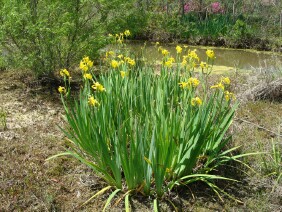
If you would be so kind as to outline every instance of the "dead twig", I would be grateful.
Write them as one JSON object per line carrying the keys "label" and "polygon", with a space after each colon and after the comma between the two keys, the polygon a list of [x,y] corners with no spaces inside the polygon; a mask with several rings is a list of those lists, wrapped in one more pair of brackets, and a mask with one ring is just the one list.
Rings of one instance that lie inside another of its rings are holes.
{"label": "dead twig", "polygon": [[235,118],[234,120],[239,122],[243,122],[249,124],[250,124],[257,127],[259,129],[263,130],[272,134],[272,136],[277,136],[282,137],[282,134],[280,134],[276,132],[270,130],[262,126],[255,123],[251,122],[250,121],[239,118]]}

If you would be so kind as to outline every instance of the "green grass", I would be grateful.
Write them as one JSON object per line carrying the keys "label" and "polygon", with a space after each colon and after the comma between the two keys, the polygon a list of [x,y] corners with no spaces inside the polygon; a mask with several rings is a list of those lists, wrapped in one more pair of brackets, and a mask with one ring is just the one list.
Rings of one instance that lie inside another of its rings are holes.
{"label": "green grass", "polygon": [[7,112],[2,108],[0,108],[0,126],[1,128],[0,129],[7,130]]}

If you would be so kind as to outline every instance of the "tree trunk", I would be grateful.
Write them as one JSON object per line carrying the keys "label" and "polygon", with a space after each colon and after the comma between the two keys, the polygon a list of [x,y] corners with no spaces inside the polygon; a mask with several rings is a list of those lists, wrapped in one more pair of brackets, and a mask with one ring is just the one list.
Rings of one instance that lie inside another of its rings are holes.
{"label": "tree trunk", "polygon": [[185,3],[184,0],[180,0],[180,8],[182,18],[184,15],[184,7]]}

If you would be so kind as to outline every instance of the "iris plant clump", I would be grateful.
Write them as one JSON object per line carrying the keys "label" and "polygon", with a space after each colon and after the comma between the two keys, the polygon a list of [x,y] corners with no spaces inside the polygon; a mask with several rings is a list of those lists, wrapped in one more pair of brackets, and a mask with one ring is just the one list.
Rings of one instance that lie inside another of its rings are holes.
{"label": "iris plant clump", "polygon": [[[64,107],[66,120],[68,127],[63,130],[70,142],[70,148],[66,152],[53,156],[71,155],[92,168],[94,172],[109,185],[93,196],[98,195],[110,189],[114,189],[105,206],[105,209],[115,195],[122,193],[128,210],[129,204],[128,199],[131,194],[138,193],[158,199],[162,197],[176,186],[184,185],[199,180],[205,182],[219,195],[220,191],[225,192],[214,184],[214,179],[233,180],[225,177],[211,174],[212,171],[225,162],[241,156],[228,156],[236,147],[226,151],[225,147],[230,138],[227,132],[231,124],[237,104],[234,95],[229,89],[231,83],[229,77],[222,77],[216,85],[211,86],[206,82],[215,57],[213,50],[208,50],[206,65],[202,66],[195,50],[190,50],[177,46],[177,58],[174,59],[166,49],[159,47],[159,51],[163,54],[163,59],[160,73],[149,67],[140,71],[136,64],[134,59],[124,53],[107,51],[104,60],[108,67],[109,71],[102,74],[97,78],[92,71],[93,62],[87,57],[83,58],[80,64],[83,82],[79,98],[69,102],[68,94],[70,90],[67,84],[59,89]],[[118,45],[123,42],[123,36],[130,35],[129,31],[114,37]],[[65,79],[69,78],[70,74],[65,70],[60,73]],[[200,158],[205,158],[204,162]]]}

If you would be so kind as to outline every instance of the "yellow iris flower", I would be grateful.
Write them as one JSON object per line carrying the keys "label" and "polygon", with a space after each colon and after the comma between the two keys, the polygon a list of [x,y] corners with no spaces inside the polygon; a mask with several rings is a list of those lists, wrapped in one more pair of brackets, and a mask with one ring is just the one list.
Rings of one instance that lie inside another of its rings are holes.
{"label": "yellow iris flower", "polygon": [[62,69],[60,70],[60,74],[62,77],[67,76],[65,77],[70,77],[70,75],[68,71],[66,70],[68,69]]}
{"label": "yellow iris flower", "polygon": [[120,71],[120,74],[122,78],[123,78],[128,75],[128,73],[124,71]]}
{"label": "yellow iris flower", "polygon": [[205,62],[201,61],[200,65],[202,69],[208,68],[208,64]]}
{"label": "yellow iris flower", "polygon": [[235,97],[234,93],[227,91],[224,92],[226,101],[233,100],[237,99],[236,98],[236,95]]}
{"label": "yellow iris flower", "polygon": [[230,85],[231,82],[229,77],[222,77],[221,80],[222,83],[226,85]]}
{"label": "yellow iris flower", "polygon": [[114,60],[112,60],[111,63],[112,68],[114,68],[114,69],[118,67],[120,64],[118,61]]}
{"label": "yellow iris flower", "polygon": [[218,89],[216,88],[224,90],[224,86],[221,82],[217,84],[210,87],[211,89],[215,89],[213,88]]}
{"label": "yellow iris flower", "polygon": [[172,66],[172,62],[173,61],[169,60],[165,62],[164,65],[165,66],[171,68]]}
{"label": "yellow iris flower", "polygon": [[215,54],[213,50],[207,50],[206,53],[207,57],[211,59],[214,59],[215,58]]}
{"label": "yellow iris flower", "polygon": [[182,82],[178,83],[180,87],[184,89],[184,88],[188,88],[189,84],[188,82]]}
{"label": "yellow iris flower", "polygon": [[188,84],[196,88],[200,83],[200,82],[197,78],[191,77],[188,79]]}
{"label": "yellow iris flower", "polygon": [[161,49],[163,50],[161,51],[164,56],[168,55],[169,53],[169,51],[165,49]]}
{"label": "yellow iris flower", "polygon": [[124,35],[127,37],[131,35],[129,34],[131,34],[129,30],[125,30]]}
{"label": "yellow iris flower", "polygon": [[88,99],[88,104],[91,106],[95,106],[93,107],[98,106],[101,104],[92,96],[91,95]]}
{"label": "yellow iris flower", "polygon": [[92,79],[92,75],[88,73],[86,73],[82,76],[86,79],[92,80],[90,79]]}
{"label": "yellow iris flower", "polygon": [[199,61],[200,60],[196,52],[196,49],[192,51],[189,51],[188,56],[190,58],[195,59],[193,60],[198,60]]}
{"label": "yellow iris flower", "polygon": [[180,46],[176,46],[177,55],[178,53],[179,55],[182,51],[182,48]]}
{"label": "yellow iris flower", "polygon": [[198,97],[194,97],[196,98],[192,98],[191,101],[191,105],[194,106],[198,105],[198,106],[202,105],[202,100]]}
{"label": "yellow iris flower", "polygon": [[66,93],[66,88],[61,86],[60,85],[58,89],[59,93]]}
{"label": "yellow iris flower", "polygon": [[92,86],[93,89],[98,91],[102,92],[106,91],[103,85],[102,86],[99,82],[95,82]]}

